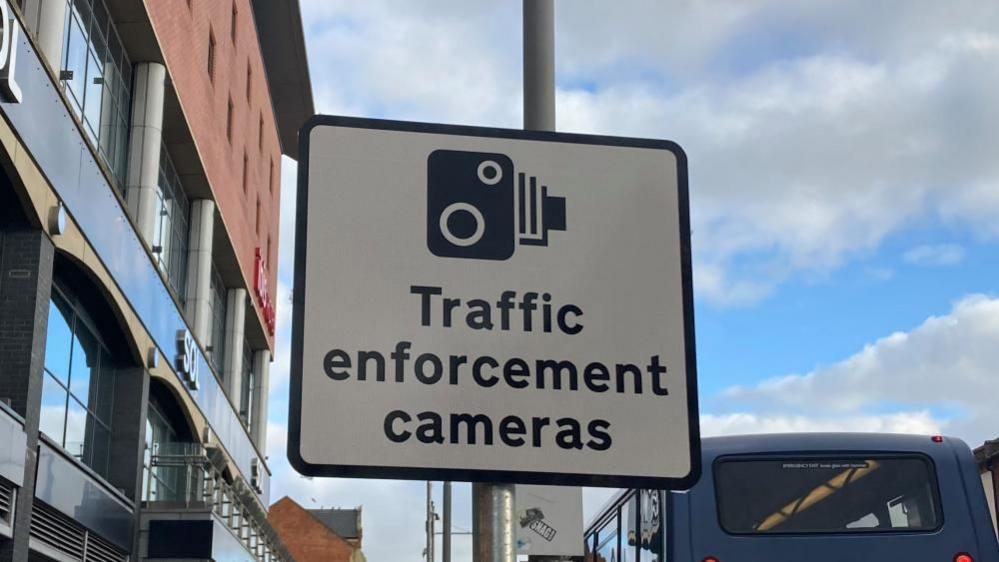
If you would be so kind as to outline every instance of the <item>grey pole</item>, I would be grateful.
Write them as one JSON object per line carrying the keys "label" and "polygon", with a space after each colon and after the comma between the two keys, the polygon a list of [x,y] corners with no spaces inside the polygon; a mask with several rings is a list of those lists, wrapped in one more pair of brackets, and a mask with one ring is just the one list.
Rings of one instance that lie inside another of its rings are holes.
{"label": "grey pole", "polygon": [[442,562],[451,562],[451,508],[452,486],[450,481],[443,482],[443,496],[442,500],[443,504],[442,539]]}
{"label": "grey pole", "polygon": [[425,525],[426,539],[425,554],[427,562],[433,562],[433,555],[432,550],[434,538],[432,532],[431,522],[432,520],[432,486],[431,481],[427,481],[426,486],[426,518]]}
{"label": "grey pole", "polygon": [[516,562],[514,517],[514,484],[473,484],[473,562]]}
{"label": "grey pole", "polygon": [[[555,131],[554,36],[554,0],[523,0],[523,53],[524,129]],[[473,562],[516,562],[515,532],[515,493],[513,484],[473,484]]]}
{"label": "grey pole", "polygon": [[554,15],[554,0],[523,0],[523,73],[524,107],[524,129],[554,131],[556,121],[555,98]]}

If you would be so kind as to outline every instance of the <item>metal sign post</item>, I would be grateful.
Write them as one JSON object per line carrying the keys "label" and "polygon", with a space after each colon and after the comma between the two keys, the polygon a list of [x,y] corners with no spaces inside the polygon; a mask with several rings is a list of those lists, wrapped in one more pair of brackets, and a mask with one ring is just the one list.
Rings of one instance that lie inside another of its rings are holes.
{"label": "metal sign post", "polygon": [[[554,0],[523,0],[523,86],[524,130],[555,131],[554,36]],[[513,484],[486,484],[474,483],[473,488],[473,562],[516,562],[516,528],[514,524],[515,488]]]}

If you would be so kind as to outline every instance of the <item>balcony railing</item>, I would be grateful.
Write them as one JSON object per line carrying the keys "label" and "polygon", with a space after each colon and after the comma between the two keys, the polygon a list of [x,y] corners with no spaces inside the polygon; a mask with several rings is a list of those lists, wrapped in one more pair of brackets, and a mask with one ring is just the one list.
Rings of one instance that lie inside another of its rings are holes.
{"label": "balcony railing", "polygon": [[267,520],[266,513],[256,500],[254,492],[240,479],[228,481],[213,460],[221,455],[220,451],[205,448],[198,443],[163,443],[155,445],[144,471],[144,499],[149,509],[205,510],[214,513],[259,561],[289,561],[293,559]]}

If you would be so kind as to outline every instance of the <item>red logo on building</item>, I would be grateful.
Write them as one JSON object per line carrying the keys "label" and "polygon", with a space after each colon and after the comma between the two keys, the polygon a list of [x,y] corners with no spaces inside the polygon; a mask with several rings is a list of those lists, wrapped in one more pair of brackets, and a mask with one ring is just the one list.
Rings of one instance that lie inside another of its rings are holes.
{"label": "red logo on building", "polygon": [[276,315],[274,305],[269,294],[267,268],[265,259],[259,247],[255,251],[255,265],[254,288],[255,293],[259,301],[267,328],[270,335],[274,335],[276,323]]}

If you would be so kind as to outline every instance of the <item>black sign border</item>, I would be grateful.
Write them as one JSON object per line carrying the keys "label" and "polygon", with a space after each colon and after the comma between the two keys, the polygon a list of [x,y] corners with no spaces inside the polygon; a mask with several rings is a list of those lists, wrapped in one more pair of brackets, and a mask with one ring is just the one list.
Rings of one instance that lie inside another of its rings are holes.
{"label": "black sign border", "polygon": [[[299,133],[299,158],[297,184],[293,299],[292,338],[287,453],[291,466],[304,476],[356,478],[453,481],[630,488],[688,489],[696,483],[702,472],[696,366],[687,158],[682,148],[673,141],[649,139],[401,121],[324,115],[315,115],[305,123]],[[687,393],[689,421],[690,471],[682,478],[526,471],[325,464],[309,463],[301,457],[301,387],[305,293],[305,271],[310,141],[312,130],[323,126],[551,142],[667,150],[676,158],[678,177],[679,231],[683,301]]]}

